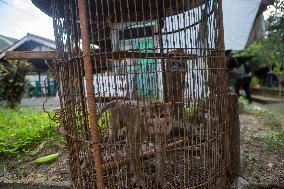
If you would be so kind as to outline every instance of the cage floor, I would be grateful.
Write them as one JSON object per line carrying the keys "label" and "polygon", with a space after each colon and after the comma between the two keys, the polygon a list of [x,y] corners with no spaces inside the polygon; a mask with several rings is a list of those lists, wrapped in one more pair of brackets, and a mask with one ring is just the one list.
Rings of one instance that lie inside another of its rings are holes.
{"label": "cage floor", "polygon": [[168,151],[164,159],[162,167],[163,175],[163,180],[158,183],[157,180],[157,171],[155,165],[155,157],[148,157],[144,158],[143,165],[143,174],[144,187],[136,186],[132,181],[133,176],[130,169],[129,165],[125,164],[117,168],[107,171],[106,177],[105,177],[108,188],[151,188],[155,189],[162,188],[166,189],[185,188],[215,188],[218,178],[221,177],[221,161],[220,157],[216,156],[209,157],[197,155],[190,153],[186,152],[186,150],[176,150],[176,152],[174,153]]}

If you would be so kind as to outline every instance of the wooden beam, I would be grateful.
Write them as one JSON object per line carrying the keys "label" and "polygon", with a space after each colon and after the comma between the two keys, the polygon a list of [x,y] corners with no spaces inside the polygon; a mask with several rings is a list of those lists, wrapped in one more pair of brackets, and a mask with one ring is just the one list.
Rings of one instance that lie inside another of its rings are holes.
{"label": "wooden beam", "polygon": [[56,52],[57,51],[9,51],[5,52],[5,57],[6,59],[17,60],[22,60],[39,59],[47,59],[51,60],[52,59],[56,59],[58,56]]}
{"label": "wooden beam", "polygon": [[121,51],[117,51],[115,52],[108,52],[96,53],[92,53],[91,56],[97,58],[98,60],[103,59],[101,60],[108,59],[118,60],[127,59],[160,59],[167,58],[165,59],[173,58],[171,59],[175,58],[179,60],[194,60],[198,58],[198,56],[196,55],[185,54],[175,53],[170,53],[172,54],[166,53],[151,53],[139,52]]}
{"label": "wooden beam", "polygon": [[[153,53],[135,52],[122,51],[120,52],[108,52],[96,53],[92,53],[91,56],[97,58],[98,60],[102,59],[103,60],[108,59],[119,60],[128,58],[139,59],[152,59],[171,58],[175,58],[185,60],[193,60],[197,58],[197,55],[189,55],[173,54],[175,53],[169,54]],[[48,59],[50,60],[59,58],[58,54],[54,51],[9,51],[5,52],[5,57],[6,59],[17,60],[21,60],[40,59]]]}

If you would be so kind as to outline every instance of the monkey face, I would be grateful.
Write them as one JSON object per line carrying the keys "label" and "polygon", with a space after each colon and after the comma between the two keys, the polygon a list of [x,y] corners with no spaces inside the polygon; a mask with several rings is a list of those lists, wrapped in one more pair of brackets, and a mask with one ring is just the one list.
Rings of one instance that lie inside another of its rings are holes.
{"label": "monkey face", "polygon": [[169,134],[169,133],[172,128],[172,121],[171,104],[169,103],[165,103],[167,104],[154,104],[154,106],[150,108],[150,118],[148,121],[147,125],[149,125],[150,133],[151,134],[160,135],[164,135]]}

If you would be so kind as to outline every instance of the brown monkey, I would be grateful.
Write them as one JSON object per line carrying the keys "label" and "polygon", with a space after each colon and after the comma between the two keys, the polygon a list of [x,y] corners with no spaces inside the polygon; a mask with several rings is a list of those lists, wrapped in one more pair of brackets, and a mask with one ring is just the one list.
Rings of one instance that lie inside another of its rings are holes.
{"label": "brown monkey", "polygon": [[166,134],[169,134],[172,128],[172,118],[171,103],[154,102],[156,103],[144,103],[132,100],[126,101],[118,100],[120,101],[114,101],[107,103],[105,107],[101,111],[101,113],[107,110],[111,110],[111,125],[110,134],[112,139],[116,141],[121,133],[119,132],[125,129],[127,134],[127,138],[130,146],[130,167],[133,172],[134,176],[132,179],[134,185],[144,187],[145,185],[143,181],[143,174],[141,164],[142,145],[143,143],[149,135],[154,135],[156,143],[156,164],[157,176],[158,182],[162,182],[163,178],[162,163],[163,162],[162,158],[165,151],[165,147],[164,143]]}

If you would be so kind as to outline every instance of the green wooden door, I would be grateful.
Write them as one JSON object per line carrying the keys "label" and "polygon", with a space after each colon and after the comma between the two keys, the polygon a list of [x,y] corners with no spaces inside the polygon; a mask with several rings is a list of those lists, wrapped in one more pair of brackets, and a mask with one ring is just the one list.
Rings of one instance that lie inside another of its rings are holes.
{"label": "green wooden door", "polygon": [[[138,97],[141,98],[152,98],[156,96],[157,95],[156,86],[156,77],[155,60],[153,59],[135,59],[134,62],[134,66],[136,75],[136,79],[138,91]],[[134,40],[133,46],[134,50],[136,49],[141,51],[141,53],[154,53],[153,46],[154,48],[154,43],[153,38],[140,38],[138,42],[138,39]],[[136,95],[135,92],[134,90],[134,95]]]}

